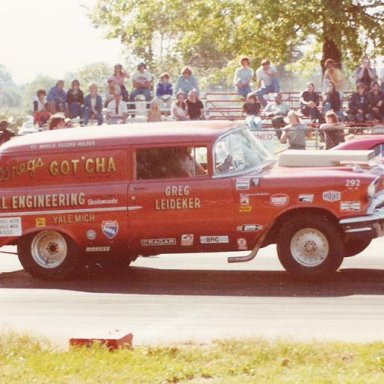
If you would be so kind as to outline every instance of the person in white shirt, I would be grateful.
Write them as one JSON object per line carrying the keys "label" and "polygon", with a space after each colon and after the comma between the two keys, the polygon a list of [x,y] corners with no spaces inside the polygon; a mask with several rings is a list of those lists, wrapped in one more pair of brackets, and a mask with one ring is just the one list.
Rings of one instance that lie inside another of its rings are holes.
{"label": "person in white shirt", "polygon": [[125,123],[128,117],[128,108],[126,102],[122,101],[122,98],[120,93],[116,93],[115,96],[114,100],[111,100],[108,105],[107,116],[106,116],[108,125],[109,124],[118,124]]}

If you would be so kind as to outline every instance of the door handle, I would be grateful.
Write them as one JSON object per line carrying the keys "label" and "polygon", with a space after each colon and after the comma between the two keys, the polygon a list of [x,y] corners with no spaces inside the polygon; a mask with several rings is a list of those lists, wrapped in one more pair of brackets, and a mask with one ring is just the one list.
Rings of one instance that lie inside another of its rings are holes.
{"label": "door handle", "polygon": [[131,189],[131,191],[142,190],[144,190],[148,187],[142,186],[133,186],[129,189]]}

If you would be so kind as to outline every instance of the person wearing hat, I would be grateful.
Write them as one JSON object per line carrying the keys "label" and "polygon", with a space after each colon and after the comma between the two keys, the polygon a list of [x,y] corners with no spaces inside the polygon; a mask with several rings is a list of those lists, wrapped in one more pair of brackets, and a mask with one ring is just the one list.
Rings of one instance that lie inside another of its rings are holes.
{"label": "person wearing hat", "polygon": [[198,97],[199,93],[199,86],[197,78],[192,74],[192,70],[189,66],[185,66],[182,70],[182,72],[177,81],[176,88],[176,92],[182,92],[186,95],[188,95],[190,91],[194,91],[197,95]]}
{"label": "person wearing hat", "polygon": [[238,94],[245,99],[251,91],[250,83],[254,75],[254,71],[250,67],[250,61],[248,57],[243,57],[240,62],[242,67],[237,68],[234,77],[234,84],[236,88]]}
{"label": "person wearing hat", "polygon": [[[131,93],[130,97],[130,101],[135,101],[136,97],[140,95],[144,96],[146,101],[149,102],[151,99],[151,90],[153,86],[153,78],[152,74],[148,71],[145,63],[140,63],[137,68],[137,71],[133,74],[132,79],[132,84],[134,89]],[[133,109],[136,106],[132,105]],[[149,105],[146,106],[149,108]]]}
{"label": "person wearing hat", "polygon": [[159,83],[157,84],[156,93],[157,98],[161,109],[165,109],[170,110],[171,106],[173,91],[172,83],[170,83],[170,76],[169,74],[165,72],[165,73],[161,74]]}

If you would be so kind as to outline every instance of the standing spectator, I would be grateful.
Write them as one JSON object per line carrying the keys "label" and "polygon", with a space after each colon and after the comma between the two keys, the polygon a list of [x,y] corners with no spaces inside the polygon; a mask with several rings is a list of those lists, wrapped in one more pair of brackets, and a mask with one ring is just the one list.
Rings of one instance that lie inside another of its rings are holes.
{"label": "standing spectator", "polygon": [[116,83],[114,75],[107,78],[107,88],[105,98],[105,103],[104,107],[107,108],[110,101],[114,100],[116,94],[121,94],[120,88]]}
{"label": "standing spectator", "polygon": [[264,100],[264,95],[271,93],[276,93],[280,92],[280,87],[277,69],[274,65],[271,65],[270,60],[265,59],[261,62],[261,66],[256,70],[257,81],[258,79],[257,85],[258,89],[254,92],[260,101],[261,105],[265,107],[267,103],[265,99]]}
{"label": "standing spectator", "polygon": [[319,109],[320,102],[320,98],[319,94],[315,92],[315,88],[313,83],[307,83],[307,90],[302,92],[300,96],[301,109],[301,113],[305,116],[310,118],[312,122],[316,122],[316,119],[320,124],[325,122],[324,118]]}
{"label": "standing spectator", "polygon": [[277,93],[273,102],[268,103],[264,111],[265,115],[271,118],[271,122],[274,129],[278,138],[280,139],[281,135],[280,129],[285,126],[284,118],[286,117],[289,111],[289,104],[283,103],[281,94]]}
{"label": "standing spectator", "polygon": [[204,107],[202,102],[200,101],[198,97],[197,92],[191,90],[188,94],[188,99],[186,100],[187,110],[188,115],[190,120],[203,120],[204,118]]}
{"label": "standing spectator", "polygon": [[116,93],[115,96],[114,100],[110,101],[108,105],[107,114],[107,123],[110,124],[120,124],[125,123],[128,117],[128,110],[126,102],[122,101],[122,98],[120,93]]}
{"label": "standing spectator", "polygon": [[150,108],[148,112],[147,118],[147,122],[158,122],[162,120],[161,112],[159,104],[157,100],[153,100],[155,101],[152,101]]}
{"label": "standing spectator", "polygon": [[47,96],[48,107],[49,113],[54,114],[58,112],[65,112],[66,104],[66,93],[64,90],[64,81],[62,80],[58,80],[55,86],[50,89]]}
{"label": "standing spectator", "polygon": [[172,115],[175,120],[180,121],[188,120],[187,105],[185,99],[185,94],[182,92],[178,92],[176,96],[176,99],[172,105],[171,111]]}
{"label": "standing spectator", "polygon": [[340,93],[336,90],[333,82],[329,82],[326,89],[324,96],[323,105],[323,109],[324,113],[329,112],[327,111],[333,110],[337,115],[339,120],[342,121],[344,120],[344,115],[342,111],[342,103],[340,95]]}
{"label": "standing spectator", "polygon": [[192,70],[190,67],[186,66],[182,69],[182,73],[180,76],[177,81],[176,88],[176,93],[181,91],[188,96],[190,91],[194,91],[198,97],[199,93],[199,86],[197,78],[192,74]]}
{"label": "standing spectator", "polygon": [[250,91],[251,93],[250,83],[254,75],[254,71],[250,67],[250,61],[248,57],[243,57],[240,62],[242,67],[237,68],[234,77],[234,84],[237,90],[237,93],[245,99]]}
{"label": "standing spectator", "polygon": [[50,114],[48,110],[48,104],[46,98],[46,91],[40,88],[37,92],[37,96],[33,102],[34,120],[34,124],[39,125],[37,126],[41,127],[46,124],[47,124],[48,120],[49,120]]}
{"label": "standing spectator", "polygon": [[8,141],[13,137],[15,136],[14,132],[12,132],[9,128],[9,124],[6,120],[0,122],[0,145]]}
{"label": "standing spectator", "polygon": [[298,115],[295,111],[290,111],[287,116],[289,124],[282,129],[283,132],[280,139],[281,143],[288,143],[288,149],[306,149],[306,144],[305,139],[309,132],[306,125],[301,123],[300,119]]}
{"label": "standing spectator", "polygon": [[365,85],[367,91],[369,90],[372,82],[377,80],[377,75],[375,70],[372,66],[371,68],[371,63],[368,57],[364,57],[362,61],[362,64],[357,68],[355,76],[356,82],[356,84],[361,83]]}
{"label": "standing spectator", "polygon": [[336,114],[334,111],[328,111],[325,116],[326,123],[320,125],[320,131],[324,132],[325,138],[325,149],[329,149],[336,146],[340,143],[345,141],[344,136],[344,131],[345,127],[344,124],[340,123]]}
{"label": "standing spectator", "polygon": [[325,68],[325,71],[323,77],[323,94],[325,94],[327,90],[330,83],[333,83],[335,90],[342,94],[344,86],[344,77],[342,71],[338,68],[337,68],[335,63],[333,59],[327,59],[324,64]]}
{"label": "standing spectator", "polygon": [[172,83],[170,83],[170,76],[169,74],[165,72],[165,73],[161,74],[159,83],[157,85],[156,91],[156,95],[160,103],[162,108],[169,110],[171,107],[173,91]]}
{"label": "standing spectator", "polygon": [[132,82],[134,90],[131,93],[130,97],[130,101],[135,101],[135,98],[139,95],[143,95],[148,103],[151,99],[151,94],[150,92],[153,85],[153,79],[151,73],[147,69],[146,63],[140,63],[137,68],[137,71],[133,74],[132,78]]}
{"label": "standing spectator", "polygon": [[114,67],[114,72],[113,76],[115,80],[115,83],[119,86],[123,101],[128,101],[129,99],[129,94],[125,86],[125,79],[129,78],[129,76],[128,72],[126,72],[121,64],[116,64]]}
{"label": "standing spectator", "polygon": [[246,115],[245,122],[251,130],[260,130],[261,128],[261,118],[259,117],[260,109],[261,111],[261,106],[256,97],[254,94],[249,94],[246,101],[243,106],[243,113]]}
{"label": "standing spectator", "polygon": [[371,117],[375,120],[380,121],[383,119],[384,103],[384,95],[381,91],[378,82],[373,82],[371,85],[371,89],[368,93],[367,96],[369,107],[369,113]]}
{"label": "standing spectator", "polygon": [[68,90],[66,98],[69,113],[68,114],[70,119],[75,118],[81,116],[84,102],[84,96],[83,92],[80,88],[80,84],[78,80],[73,80],[71,84],[71,89]]}
{"label": "standing spectator", "polygon": [[357,91],[351,95],[349,103],[348,120],[351,121],[360,123],[361,122],[365,122],[369,116],[368,117],[369,108],[369,104],[366,89],[366,85],[363,83],[357,83]]}
{"label": "standing spectator", "polygon": [[379,72],[379,76],[378,76],[380,81],[381,87],[381,91],[384,95],[384,58],[382,61],[382,65]]}
{"label": "standing spectator", "polygon": [[85,97],[84,102],[83,119],[83,123],[86,127],[90,119],[96,119],[98,124],[98,125],[102,125],[103,121],[102,108],[103,108],[102,99],[100,95],[98,95],[98,89],[96,83],[91,83],[89,86],[89,94]]}

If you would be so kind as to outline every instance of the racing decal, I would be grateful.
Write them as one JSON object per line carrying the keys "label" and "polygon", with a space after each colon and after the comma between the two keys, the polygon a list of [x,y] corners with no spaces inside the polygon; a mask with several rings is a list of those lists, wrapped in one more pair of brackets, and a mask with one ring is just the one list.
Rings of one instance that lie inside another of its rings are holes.
{"label": "racing decal", "polygon": [[346,187],[350,189],[359,189],[359,188],[361,184],[361,180],[359,179],[346,179],[345,184]]}
{"label": "racing decal", "polygon": [[340,204],[340,210],[346,212],[358,212],[361,210],[361,206],[360,201],[341,201]]}
{"label": "racing decal", "polygon": [[83,223],[90,223],[95,222],[95,215],[92,213],[85,213],[83,214],[74,214],[54,215],[53,218],[54,224],[59,225],[57,224],[62,224]]}
{"label": "racing decal", "polygon": [[252,181],[252,185],[257,187],[260,186],[260,178],[253,178]]}
{"label": "racing decal", "polygon": [[77,175],[79,172],[79,170],[83,170],[87,174],[113,173],[117,171],[116,165],[115,161],[113,157],[103,157],[89,158],[82,156],[81,158],[66,160],[57,161],[55,160],[50,162],[48,169],[49,169],[49,173],[53,176],[59,175],[64,176],[71,174],[72,175]]}
{"label": "racing decal", "polygon": [[155,200],[155,210],[172,210],[193,209],[197,209],[201,208],[201,203],[200,198],[190,196],[190,187],[187,185],[171,186],[166,187],[164,192],[165,198]]}
{"label": "racing decal", "polygon": [[203,244],[228,244],[229,242],[229,236],[223,235],[219,236],[200,236],[200,243]]}
{"label": "racing decal", "polygon": [[35,226],[38,227],[45,227],[46,225],[46,218],[36,218],[35,221]]}
{"label": "racing decal", "polygon": [[40,158],[34,158],[29,160],[18,163],[15,162],[8,166],[4,167],[0,167],[0,181],[7,181],[19,176],[26,174],[30,176],[34,176],[36,172],[39,168],[43,168],[44,164],[43,160],[39,157]]}
{"label": "racing decal", "polygon": [[141,241],[141,245],[150,247],[153,246],[172,246],[176,245],[176,239],[174,238],[160,238],[156,239],[142,239]]}
{"label": "racing decal", "polygon": [[284,206],[288,205],[289,201],[289,196],[285,194],[275,194],[270,197],[270,204],[274,206]]}
{"label": "racing decal", "polygon": [[237,179],[236,182],[236,190],[249,190],[250,188],[250,179]]}
{"label": "racing decal", "polygon": [[31,144],[30,147],[31,150],[52,149],[57,148],[74,148],[78,147],[79,148],[94,147],[96,144],[94,140],[83,140],[85,141],[64,142],[37,144]]}
{"label": "racing decal", "polygon": [[182,234],[181,237],[181,246],[193,246],[194,240],[194,235],[192,234]]}
{"label": "racing decal", "polygon": [[21,236],[22,234],[22,222],[21,217],[13,217],[9,218],[0,218],[0,237],[17,236]]}
{"label": "racing decal", "polygon": [[298,202],[303,203],[313,203],[314,199],[314,195],[312,194],[300,194],[298,197]]}
{"label": "racing decal", "polygon": [[237,239],[237,243],[239,251],[240,250],[247,250],[247,243],[246,239],[242,238],[238,238],[240,239]]}
{"label": "racing decal", "polygon": [[86,247],[86,252],[110,252],[111,248],[110,246],[88,246],[90,247]]}
{"label": "racing decal", "polygon": [[259,231],[263,229],[263,226],[259,224],[243,224],[245,225],[238,226],[237,229],[238,231],[245,232],[255,232]]}
{"label": "racing decal", "polygon": [[95,231],[93,230],[88,230],[86,234],[88,240],[92,240],[91,241],[96,239],[97,235]]}
{"label": "racing decal", "polygon": [[113,197],[109,197],[111,198],[99,199],[100,198],[94,199],[89,199],[88,198],[87,203],[89,206],[102,205],[111,205],[118,204],[118,199]]}
{"label": "racing decal", "polygon": [[323,192],[322,196],[324,201],[333,202],[340,201],[341,197],[341,193],[339,191],[329,190],[331,191],[327,191]]}
{"label": "racing decal", "polygon": [[241,194],[240,197],[240,205],[245,206],[249,205],[250,201],[250,198],[248,194]]}
{"label": "racing decal", "polygon": [[248,213],[252,211],[252,206],[246,205],[248,206],[240,206],[239,211],[241,213]]}
{"label": "racing decal", "polygon": [[117,221],[118,220],[109,220],[105,221],[102,221],[101,227],[102,231],[107,238],[111,240],[112,239],[116,236],[119,230],[119,225]]}

